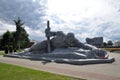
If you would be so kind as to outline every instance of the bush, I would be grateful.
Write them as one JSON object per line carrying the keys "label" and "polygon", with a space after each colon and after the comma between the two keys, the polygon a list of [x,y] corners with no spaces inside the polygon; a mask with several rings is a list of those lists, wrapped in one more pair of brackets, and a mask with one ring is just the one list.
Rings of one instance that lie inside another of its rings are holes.
{"label": "bush", "polygon": [[9,48],[9,52],[12,53],[13,51],[13,46],[10,45]]}
{"label": "bush", "polygon": [[8,45],[5,45],[5,49],[3,50],[5,50],[5,54],[8,54],[9,50],[8,49]]}
{"label": "bush", "polygon": [[16,52],[16,50],[18,49],[14,48],[14,52]]}

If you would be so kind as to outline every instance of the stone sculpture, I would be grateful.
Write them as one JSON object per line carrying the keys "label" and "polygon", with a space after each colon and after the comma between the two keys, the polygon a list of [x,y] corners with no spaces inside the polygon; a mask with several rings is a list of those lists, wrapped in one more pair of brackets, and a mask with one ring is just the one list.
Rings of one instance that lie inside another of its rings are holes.
{"label": "stone sculpture", "polygon": [[53,32],[50,30],[49,21],[47,23],[47,29],[45,31],[45,35],[46,33],[47,40],[45,40],[36,44],[35,44],[26,51],[22,53],[25,53],[23,54],[19,53],[9,54],[4,55],[4,56],[15,57],[21,58],[34,59],[48,61],[52,61],[61,63],[78,64],[85,64],[102,63],[110,63],[115,61],[114,58],[109,58],[108,52],[104,50],[102,50],[94,46],[88,44],[84,44],[79,41],[75,36],[73,33],[69,33],[65,34],[61,31]]}
{"label": "stone sculpture", "polygon": [[86,38],[86,42],[91,45],[98,47],[102,47],[103,45],[103,37],[96,37],[92,38]]}
{"label": "stone sculpture", "polygon": [[[29,52],[37,53],[41,54],[42,53],[49,53],[55,50],[56,49],[61,49],[59,48],[65,49],[69,49],[67,48],[74,47],[80,49],[80,48],[85,50],[89,50],[89,52],[83,54],[86,56],[88,57],[86,58],[105,58],[109,57],[104,55],[108,54],[105,52],[107,51],[101,50],[93,46],[86,44],[82,44],[84,43],[78,42],[80,41],[76,39],[74,34],[72,33],[68,33],[67,35],[65,34],[61,31],[54,32],[50,31],[49,22],[48,20],[48,22],[47,29],[45,31],[47,39],[48,40],[45,40],[36,44],[37,45],[33,45],[29,50]],[[53,35],[53,38],[50,39],[50,37],[52,37]]]}

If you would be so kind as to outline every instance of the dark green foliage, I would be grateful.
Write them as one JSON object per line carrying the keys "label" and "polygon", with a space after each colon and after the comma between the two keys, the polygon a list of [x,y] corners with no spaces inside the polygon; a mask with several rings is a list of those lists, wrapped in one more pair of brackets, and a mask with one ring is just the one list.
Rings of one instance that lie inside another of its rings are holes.
{"label": "dark green foliage", "polygon": [[9,50],[7,49],[9,49],[7,44],[6,46],[5,44],[5,54],[8,54]]}
{"label": "dark green foliage", "polygon": [[11,44],[9,47],[9,52],[12,53],[13,51],[13,46]]}
{"label": "dark green foliage", "polygon": [[5,51],[1,50],[0,53],[0,55],[4,55],[5,53]]}
{"label": "dark green foliage", "polygon": [[21,19],[19,18],[16,20],[14,20],[16,27],[16,34],[14,35],[15,37],[16,46],[20,51],[20,48],[25,48],[25,46],[27,46],[30,41],[29,40],[28,35],[24,28],[24,27],[21,26],[25,23],[22,23]]}
{"label": "dark green foliage", "polygon": [[13,51],[13,46],[11,45],[5,45],[4,49],[6,54],[10,53],[8,52],[12,53]]}
{"label": "dark green foliage", "polygon": [[107,47],[107,43],[105,41],[103,44],[104,47]]}
{"label": "dark green foliage", "polygon": [[0,50],[2,50],[2,39],[0,39]]}
{"label": "dark green foliage", "polygon": [[1,44],[1,45],[4,50],[6,45],[10,46],[8,45],[13,45],[13,34],[10,32],[8,31],[4,33],[2,37]]}
{"label": "dark green foliage", "polygon": [[13,52],[16,52],[18,50],[15,48],[13,48]]}
{"label": "dark green foliage", "polygon": [[106,42],[103,43],[103,47],[113,47],[113,43],[110,39],[110,41]]}
{"label": "dark green foliage", "polygon": [[112,41],[108,41],[107,45],[108,44],[110,46],[114,45],[113,44],[113,42]]}
{"label": "dark green foliage", "polygon": [[8,31],[4,33],[2,37],[1,44],[0,43],[1,47],[1,48],[5,49],[6,44],[7,45],[11,48],[9,50],[11,53],[14,49],[15,52],[18,48],[20,50],[21,47],[22,49],[25,48],[26,48],[26,47],[29,43],[30,41],[28,37],[28,35],[24,28],[24,27],[21,26],[25,23],[22,23],[21,19],[19,18],[16,20],[14,20],[16,27],[16,31],[12,32]]}

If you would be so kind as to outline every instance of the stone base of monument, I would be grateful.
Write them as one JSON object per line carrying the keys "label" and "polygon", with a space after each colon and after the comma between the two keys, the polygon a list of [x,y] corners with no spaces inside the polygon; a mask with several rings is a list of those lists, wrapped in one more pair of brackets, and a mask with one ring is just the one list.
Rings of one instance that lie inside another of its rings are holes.
{"label": "stone base of monument", "polygon": [[43,58],[50,59],[50,58],[53,59],[86,59],[86,56],[82,54],[76,53],[71,53],[73,52],[69,53],[45,53],[41,54],[37,53],[38,54],[30,53],[15,53],[5,54],[4,57],[9,57],[18,58],[22,58],[36,60],[41,60],[42,59],[43,61]]}
{"label": "stone base of monument", "polygon": [[6,54],[3,56],[8,57],[19,58],[26,59],[35,60],[39,60],[49,62],[64,63],[78,65],[93,64],[107,63],[111,63],[115,61],[115,59],[114,58],[110,58],[110,57],[106,59],[92,59],[94,58],[89,59],[91,58],[87,59],[87,58],[84,54],[80,54],[76,52],[74,52],[67,50],[69,51],[65,50],[59,50],[61,51],[63,52],[59,52],[59,51],[58,49],[57,52],[55,50],[54,53],[48,53],[40,54],[38,53],[36,54],[28,52],[26,53],[16,53]]}
{"label": "stone base of monument", "polygon": [[102,59],[63,59],[53,58],[55,59],[51,58],[47,58],[43,57],[42,60],[50,62],[63,63],[73,64],[76,65],[80,65],[93,64],[107,63],[111,63],[115,61],[115,59],[114,58]]}

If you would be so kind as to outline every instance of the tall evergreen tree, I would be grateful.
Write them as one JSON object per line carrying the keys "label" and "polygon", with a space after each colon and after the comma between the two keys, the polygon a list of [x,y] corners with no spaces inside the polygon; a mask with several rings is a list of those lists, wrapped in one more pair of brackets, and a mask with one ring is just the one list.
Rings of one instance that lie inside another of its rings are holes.
{"label": "tall evergreen tree", "polygon": [[14,20],[16,27],[15,41],[17,43],[16,47],[18,47],[19,51],[21,47],[23,47],[29,43],[29,40],[28,35],[24,28],[25,27],[22,27],[24,24],[20,18],[19,19],[19,16],[17,20]]}
{"label": "tall evergreen tree", "polygon": [[16,24],[16,29],[15,40],[17,44],[16,47],[18,47],[19,51],[20,49],[20,38],[22,31],[21,33],[21,28],[24,23],[22,23],[21,18],[20,20],[19,16],[17,20],[14,20],[15,26]]}
{"label": "tall evergreen tree", "polygon": [[25,27],[22,27],[24,23],[23,24],[20,18],[16,19],[18,20],[14,20],[16,27],[16,31],[12,32],[8,31],[3,34],[2,36],[1,45],[0,43],[1,48],[5,49],[5,46],[11,47],[11,50],[13,47],[14,50],[19,49],[20,51],[20,48],[24,48],[28,45],[30,41],[28,37],[28,35],[25,29],[23,28]]}

